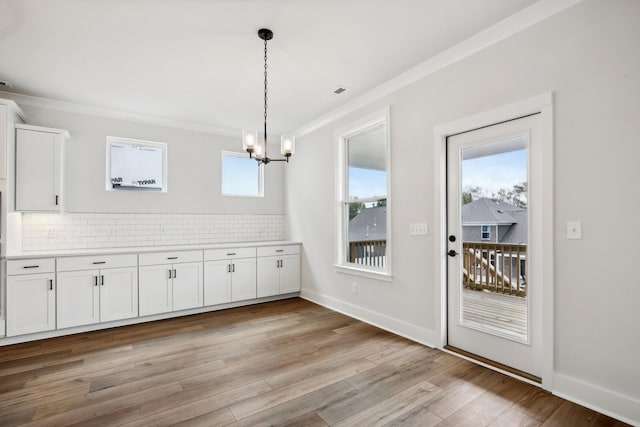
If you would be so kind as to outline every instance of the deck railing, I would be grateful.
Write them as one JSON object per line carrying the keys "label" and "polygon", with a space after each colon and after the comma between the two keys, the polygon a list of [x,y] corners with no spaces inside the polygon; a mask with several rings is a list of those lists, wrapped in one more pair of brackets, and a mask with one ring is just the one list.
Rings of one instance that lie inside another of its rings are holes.
{"label": "deck railing", "polygon": [[502,244],[463,242],[462,260],[463,278],[463,286],[472,289],[484,289],[505,294],[527,296],[526,251],[527,244]]}
{"label": "deck railing", "polygon": [[386,240],[373,240],[371,241],[353,241],[349,242],[349,262],[367,266],[371,266],[383,268],[386,266]]}

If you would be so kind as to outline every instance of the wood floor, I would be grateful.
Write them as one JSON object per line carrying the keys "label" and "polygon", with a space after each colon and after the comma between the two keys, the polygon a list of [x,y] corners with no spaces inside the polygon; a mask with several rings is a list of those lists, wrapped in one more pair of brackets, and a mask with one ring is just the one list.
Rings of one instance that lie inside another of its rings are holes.
{"label": "wood floor", "polygon": [[0,425],[61,426],[162,426],[179,424],[186,426],[328,426],[434,426],[490,425],[495,426],[621,426],[625,424],[554,396],[537,388],[439,351],[425,347],[306,301],[296,298],[287,300],[4,347],[0,347]]}

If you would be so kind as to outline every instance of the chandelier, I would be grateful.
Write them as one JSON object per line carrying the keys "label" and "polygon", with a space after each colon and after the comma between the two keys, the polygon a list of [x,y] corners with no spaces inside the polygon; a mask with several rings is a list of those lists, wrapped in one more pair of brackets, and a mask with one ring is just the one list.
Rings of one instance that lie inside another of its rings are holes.
{"label": "chandelier", "polygon": [[272,159],[268,157],[267,150],[267,120],[268,78],[267,51],[267,42],[273,38],[273,32],[268,29],[260,29],[258,32],[258,37],[264,41],[264,133],[262,141],[259,139],[257,130],[253,129],[243,130],[242,136],[243,140],[243,149],[249,153],[250,158],[255,158],[261,164],[267,164],[273,161],[289,161],[289,157],[294,153],[295,143],[295,136],[291,134],[286,134],[281,136],[281,153],[285,158]]}

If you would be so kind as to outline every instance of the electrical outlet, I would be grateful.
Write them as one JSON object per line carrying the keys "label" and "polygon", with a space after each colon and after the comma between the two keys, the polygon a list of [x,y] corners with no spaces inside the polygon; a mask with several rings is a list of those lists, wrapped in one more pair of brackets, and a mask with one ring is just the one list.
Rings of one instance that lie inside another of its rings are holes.
{"label": "electrical outlet", "polygon": [[358,294],[358,284],[354,282],[353,282],[351,286],[352,286],[352,293],[356,295]]}
{"label": "electrical outlet", "polygon": [[428,235],[428,224],[423,222],[421,223],[411,223],[410,225],[409,234],[412,235]]}

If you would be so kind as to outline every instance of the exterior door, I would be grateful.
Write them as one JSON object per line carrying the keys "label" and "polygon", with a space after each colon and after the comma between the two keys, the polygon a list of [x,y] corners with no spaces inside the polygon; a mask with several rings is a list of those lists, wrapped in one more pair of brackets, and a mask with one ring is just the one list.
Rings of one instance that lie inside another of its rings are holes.
{"label": "exterior door", "polygon": [[537,268],[540,261],[536,251],[540,246],[540,213],[541,152],[539,114],[447,137],[447,245],[448,249],[447,344],[455,350],[462,350],[472,357],[478,356],[509,370],[537,380],[542,376],[542,286]]}

